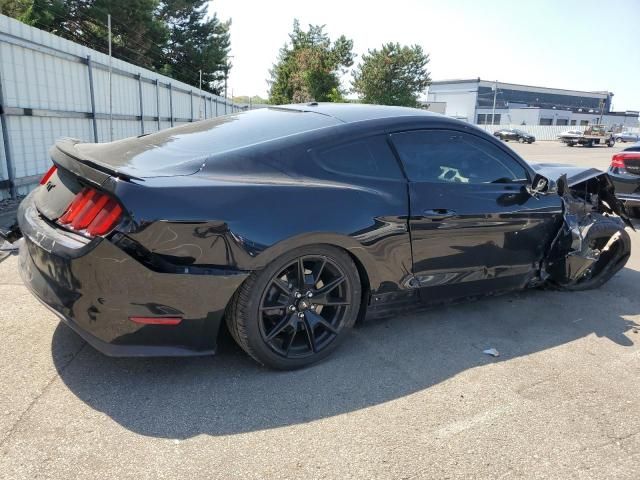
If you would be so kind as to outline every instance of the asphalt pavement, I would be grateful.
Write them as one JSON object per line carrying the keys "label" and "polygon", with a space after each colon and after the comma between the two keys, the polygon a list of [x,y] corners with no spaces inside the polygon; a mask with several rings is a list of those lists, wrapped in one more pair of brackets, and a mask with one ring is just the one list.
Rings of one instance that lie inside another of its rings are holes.
{"label": "asphalt pavement", "polygon": [[[97,353],[37,302],[20,282],[15,256],[0,265],[0,479],[71,479],[106,478],[165,479],[394,478],[411,479],[463,478],[640,479],[640,333],[640,233],[631,232],[634,252],[627,266],[600,290],[573,293],[539,290],[521,292],[369,322],[357,328],[339,350],[326,362],[300,372],[274,372],[258,366],[227,338],[216,357],[180,359],[112,359]],[[579,164],[606,168],[614,148],[566,148],[554,142],[538,142],[531,145],[511,145],[530,161]],[[497,348],[499,358],[483,354],[486,348]]]}

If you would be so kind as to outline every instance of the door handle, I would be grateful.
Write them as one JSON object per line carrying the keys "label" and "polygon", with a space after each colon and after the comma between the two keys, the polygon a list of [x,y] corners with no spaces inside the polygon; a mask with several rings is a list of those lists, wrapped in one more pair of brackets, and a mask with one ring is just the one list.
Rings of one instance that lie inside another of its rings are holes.
{"label": "door handle", "polygon": [[428,209],[423,211],[423,216],[433,221],[438,221],[457,216],[456,211],[447,209]]}

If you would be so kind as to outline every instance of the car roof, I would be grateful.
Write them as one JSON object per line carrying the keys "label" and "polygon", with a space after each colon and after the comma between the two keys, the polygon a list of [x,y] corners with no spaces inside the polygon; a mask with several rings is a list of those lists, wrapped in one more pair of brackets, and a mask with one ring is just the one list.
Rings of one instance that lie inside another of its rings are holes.
{"label": "car roof", "polygon": [[623,151],[640,151],[640,142],[637,142],[625,148],[624,149]]}
{"label": "car roof", "polygon": [[429,117],[440,120],[445,117],[439,114],[420,109],[407,107],[364,104],[337,103],[311,102],[303,104],[293,104],[278,106],[275,108],[308,112],[314,112],[323,115],[329,116],[344,123],[350,123],[378,119],[415,116],[425,117]]}

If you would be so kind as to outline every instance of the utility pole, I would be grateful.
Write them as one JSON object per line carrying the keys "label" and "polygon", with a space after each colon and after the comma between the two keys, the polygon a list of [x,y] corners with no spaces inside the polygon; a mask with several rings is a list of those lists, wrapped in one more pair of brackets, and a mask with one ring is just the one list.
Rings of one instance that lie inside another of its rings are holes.
{"label": "utility pole", "polygon": [[113,141],[113,120],[112,115],[113,111],[112,90],[112,42],[111,19],[111,14],[108,14],[108,41],[109,69],[108,73],[109,91],[109,119],[110,137],[110,141]]}
{"label": "utility pole", "polygon": [[492,113],[492,118],[491,116],[492,121],[491,123],[492,125],[495,124],[495,110],[496,106],[497,88],[497,80],[495,81],[494,90],[493,106]]}
{"label": "utility pole", "polygon": [[228,98],[227,89],[227,85],[228,71],[229,69],[228,64],[229,63],[225,64],[225,68],[224,87],[224,94],[226,100]]}
{"label": "utility pole", "polygon": [[224,70],[225,74],[224,81],[224,96],[226,100],[228,98],[227,87],[228,73],[230,68],[229,59],[234,58],[236,58],[233,56],[228,56],[225,62]]}
{"label": "utility pole", "polygon": [[199,73],[199,120],[202,120],[202,106],[204,99],[202,91],[202,71],[200,68]]}

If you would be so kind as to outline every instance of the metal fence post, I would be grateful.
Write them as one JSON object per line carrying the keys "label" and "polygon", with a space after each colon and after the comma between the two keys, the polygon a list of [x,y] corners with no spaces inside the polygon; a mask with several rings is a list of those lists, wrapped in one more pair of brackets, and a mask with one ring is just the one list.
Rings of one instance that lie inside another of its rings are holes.
{"label": "metal fence post", "polygon": [[170,113],[170,124],[172,128],[174,125],[173,101],[172,89],[172,85],[170,82],[168,85],[169,93]]}
{"label": "metal fence post", "polygon": [[193,91],[190,91],[190,102],[191,118],[191,122],[195,121],[194,120],[194,116],[193,97]]}
{"label": "metal fence post", "polygon": [[5,113],[5,103],[1,78],[0,79],[0,121],[3,139],[3,143],[7,173],[9,184],[9,191],[12,199],[16,199],[15,178],[15,169],[12,161],[10,143],[9,139],[6,114]]}
{"label": "metal fence post", "polygon": [[215,107],[215,115],[217,118],[218,114],[218,103],[217,98],[214,98],[213,100]]}
{"label": "metal fence post", "polygon": [[144,114],[143,99],[142,78],[141,74],[138,75],[139,98],[140,115],[141,129],[141,135],[145,135],[144,122]]}
{"label": "metal fence post", "polygon": [[97,125],[95,103],[95,95],[93,79],[92,67],[91,56],[87,54],[86,63],[87,61],[90,94],[91,112],[92,126],[93,128],[94,142],[98,144],[98,138]]}
{"label": "metal fence post", "polygon": [[156,96],[157,116],[157,123],[158,131],[162,130],[161,129],[160,112],[160,108],[159,87],[159,80],[157,79],[155,80],[156,92]]}
{"label": "metal fence post", "polygon": [[204,118],[207,119],[207,98],[205,97],[203,98],[204,108]]}

